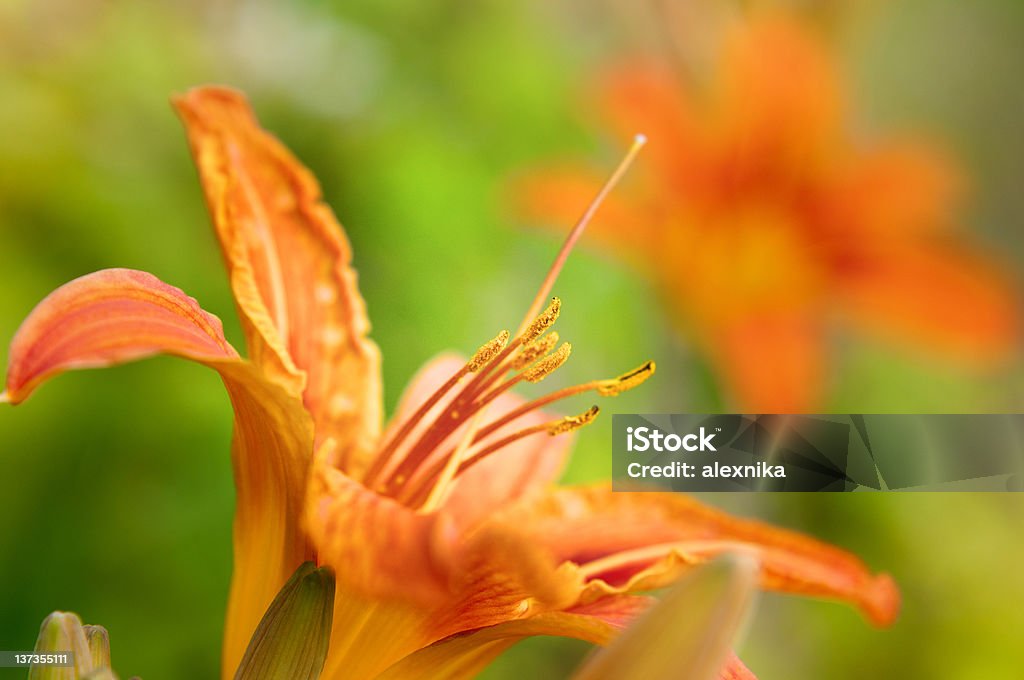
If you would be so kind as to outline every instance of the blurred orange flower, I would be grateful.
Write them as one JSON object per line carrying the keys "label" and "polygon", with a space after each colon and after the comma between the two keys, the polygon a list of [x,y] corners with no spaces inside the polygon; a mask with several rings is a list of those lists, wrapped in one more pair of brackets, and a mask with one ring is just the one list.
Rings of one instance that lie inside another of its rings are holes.
{"label": "blurred orange flower", "polygon": [[[865,148],[846,123],[843,85],[834,62],[811,28],[786,15],[758,15],[726,36],[709,78],[698,88],[661,63],[632,63],[606,75],[599,110],[608,112],[612,127],[623,133],[644,132],[652,139],[647,156],[639,164],[631,187],[611,198],[590,232],[605,245],[633,260],[659,287],[678,324],[706,352],[735,404],[749,412],[808,412],[820,408],[826,380],[826,345],[831,322],[835,320],[981,366],[1005,356],[1017,338],[1016,300],[1008,276],[957,232],[954,217],[964,184],[955,167],[933,147],[906,140],[890,140]],[[574,210],[598,182],[587,172],[569,165],[531,174],[515,187],[532,218],[558,221]]]}
{"label": "blurred orange flower", "polygon": [[[235,565],[226,625],[222,676],[231,677],[266,607],[288,578],[306,559],[331,566],[338,576],[332,631],[323,678],[469,678],[508,646],[529,635],[564,635],[604,644],[652,601],[636,593],[668,585],[693,566],[724,553],[743,552],[757,559],[762,587],[853,602],[877,625],[888,625],[897,615],[900,597],[890,576],[873,574],[854,555],[802,535],[721,513],[682,495],[612,493],[607,486],[552,489],[569,449],[566,434],[592,420],[597,407],[579,416],[552,418],[539,410],[558,399],[587,392],[609,397],[642,383],[655,370],[651,362],[618,378],[593,381],[526,402],[508,391],[522,381],[538,382],[563,364],[570,351],[550,329],[560,312],[558,299],[514,336],[502,331],[467,360],[447,356],[429,363],[408,387],[390,427],[381,427],[379,356],[350,264],[351,249],[310,172],[258,124],[243,96],[230,90],[202,87],[177,100],[224,255],[245,335],[249,358],[242,358],[225,339],[219,321],[181,291],[144,272],[113,268],[90,274],[58,288],[32,311],[12,342],[4,400],[20,403],[43,381],[67,369],[110,365],[159,353],[175,354],[218,370],[236,411],[232,456],[237,492],[234,544]],[[751,677],[732,656],[723,677]]]}

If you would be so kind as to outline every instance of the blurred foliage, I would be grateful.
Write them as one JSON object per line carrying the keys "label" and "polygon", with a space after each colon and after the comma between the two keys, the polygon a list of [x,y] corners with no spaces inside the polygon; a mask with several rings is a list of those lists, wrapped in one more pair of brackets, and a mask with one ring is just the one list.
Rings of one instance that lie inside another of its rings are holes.
{"label": "blurred foliage", "polygon": [[[504,211],[503,181],[514,171],[545,157],[583,155],[597,168],[611,168],[627,141],[596,137],[582,95],[596,69],[618,54],[665,42],[657,19],[666,1],[420,3],[399,0],[129,3],[96,0],[8,0],[0,10],[0,255],[5,290],[0,299],[0,363],[19,322],[45,294],[70,278],[107,266],[145,269],[188,292],[224,320],[230,340],[241,347],[238,324],[182,133],[167,104],[168,95],[202,82],[225,82],[247,90],[262,118],[320,176],[326,196],[348,230],[384,363],[387,404],[393,406],[404,382],[426,358],[448,348],[467,351],[519,320],[558,245],[555,238],[517,226]],[[104,372],[66,375],[17,408],[0,411],[0,648],[29,650],[45,613],[61,608],[104,623],[118,642],[114,664],[148,679],[215,676],[231,558],[230,407],[215,374],[182,362],[161,358]],[[904,591],[906,613],[892,631],[874,631],[848,608],[789,598],[765,598],[740,655],[763,677],[1011,677],[1020,671],[1024,545],[1018,529],[1024,498],[1013,495],[763,495],[711,499],[734,510],[810,532],[861,554],[871,566],[893,572]],[[857,85],[854,107],[869,127],[909,126],[942,135],[965,161],[975,182],[970,224],[1020,270],[1024,208],[1017,185],[1024,174],[1024,93],[1018,82],[1024,51],[1024,6],[1014,0],[911,0],[894,4],[849,1],[842,12],[822,13]],[[708,368],[673,336],[650,292],[627,268],[587,250],[575,253],[556,290],[565,302],[560,331],[577,346],[559,381],[612,376],[652,356],[660,363],[657,379],[607,405],[609,411],[713,411],[725,408]],[[846,337],[832,407],[842,412],[1020,410],[1024,404],[1020,369],[1006,376],[980,377]],[[485,674],[486,678],[561,677],[587,649],[580,643],[542,639],[516,647]],[[609,418],[582,433],[568,478],[573,481],[603,478],[608,470]]]}

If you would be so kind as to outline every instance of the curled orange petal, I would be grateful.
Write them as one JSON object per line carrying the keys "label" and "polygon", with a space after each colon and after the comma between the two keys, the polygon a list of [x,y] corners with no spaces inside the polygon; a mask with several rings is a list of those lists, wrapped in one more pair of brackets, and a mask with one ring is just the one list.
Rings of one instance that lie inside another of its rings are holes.
{"label": "curled orange petal", "polygon": [[341,463],[352,472],[366,463],[362,457],[380,432],[381,414],[378,347],[367,337],[369,324],[351,264],[351,248],[331,210],[323,203],[317,179],[275,138],[261,128],[242,93],[223,88],[201,86],[174,100],[184,123],[243,322],[251,360],[290,389],[302,392],[303,401],[315,420],[318,442],[332,437],[340,448]]}
{"label": "curled orange petal", "polygon": [[6,393],[11,403],[20,403],[44,380],[64,370],[107,366],[161,353],[168,353],[202,361],[238,358],[237,353],[224,338],[220,319],[203,311],[194,299],[145,272],[125,269],[108,269],[84,276],[60,287],[39,303],[19,329],[12,341],[6,383]]}
{"label": "curled orange petal", "polygon": [[557,490],[543,500],[513,509],[501,520],[528,528],[530,538],[546,546],[555,560],[575,564],[588,582],[582,597],[584,602],[617,593],[664,587],[691,566],[727,552],[751,552],[761,563],[761,583],[766,588],[842,600],[855,604],[876,626],[892,624],[899,610],[899,592],[890,576],[872,574],[861,560],[850,553],[798,533],[753,520],[736,518],[679,493],[616,493],[602,486]]}
{"label": "curled orange petal", "polygon": [[220,372],[236,414],[232,453],[237,493],[237,510],[234,525],[235,564],[226,624],[223,664],[225,675],[233,673],[261,616],[283,583],[311,553],[298,529],[306,487],[307,468],[312,448],[312,425],[300,401],[238,356],[225,339],[218,319],[202,310],[195,300],[146,272],[112,268],[84,276],[56,289],[29,314],[12,342],[5,393],[13,404],[24,400],[43,381],[65,370],[112,365],[161,353],[177,355],[210,366]]}

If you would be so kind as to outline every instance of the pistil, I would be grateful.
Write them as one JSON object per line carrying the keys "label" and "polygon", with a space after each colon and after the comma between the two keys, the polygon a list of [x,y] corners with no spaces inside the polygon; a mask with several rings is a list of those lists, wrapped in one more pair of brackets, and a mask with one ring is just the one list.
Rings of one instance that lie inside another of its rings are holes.
{"label": "pistil", "polygon": [[[532,402],[482,427],[486,408],[520,381],[539,382],[563,365],[571,353],[571,344],[564,343],[552,352],[559,339],[556,332],[547,333],[559,316],[562,301],[554,297],[546,309],[541,309],[572,249],[604,199],[621,178],[647,139],[638,134],[628,152],[569,233],[513,339],[505,331],[479,348],[473,358],[427,399],[384,445],[364,478],[365,485],[413,507],[428,511],[442,503],[456,478],[478,462],[523,438],[543,431],[552,436],[571,431],[592,422],[599,410],[596,406],[582,414],[524,428],[497,441],[468,456],[471,448],[506,424],[552,401],[590,390],[603,394],[615,394],[644,380],[655,370],[652,362],[612,381],[593,381],[577,388],[568,388]],[[406,441],[434,408],[470,373],[475,374],[399,459],[394,462]],[[465,429],[456,446],[425,468],[435,451],[464,424]]]}

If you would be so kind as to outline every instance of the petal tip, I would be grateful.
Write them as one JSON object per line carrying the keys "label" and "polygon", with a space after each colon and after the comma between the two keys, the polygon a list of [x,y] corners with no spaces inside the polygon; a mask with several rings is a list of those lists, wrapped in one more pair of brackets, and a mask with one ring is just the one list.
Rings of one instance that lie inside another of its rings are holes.
{"label": "petal tip", "polygon": [[185,102],[192,100],[207,98],[217,98],[237,100],[246,98],[244,93],[240,90],[232,87],[218,84],[206,84],[190,87],[182,93],[176,93],[171,98],[173,103]]}
{"label": "petal tip", "polygon": [[27,398],[29,390],[25,390],[23,386],[19,386],[16,381],[9,380],[6,389],[0,392],[0,405],[6,404],[11,406],[15,406],[22,403]]}
{"label": "petal tip", "polygon": [[172,106],[186,123],[198,124],[203,123],[200,127],[213,125],[216,117],[237,116],[250,121],[254,124],[248,98],[244,92],[231,87],[211,84],[192,87],[184,92],[171,97]]}
{"label": "petal tip", "polygon": [[901,594],[895,581],[888,573],[882,573],[875,577],[866,594],[863,605],[866,614],[871,623],[878,627],[887,627],[893,624],[897,618],[901,607]]}

